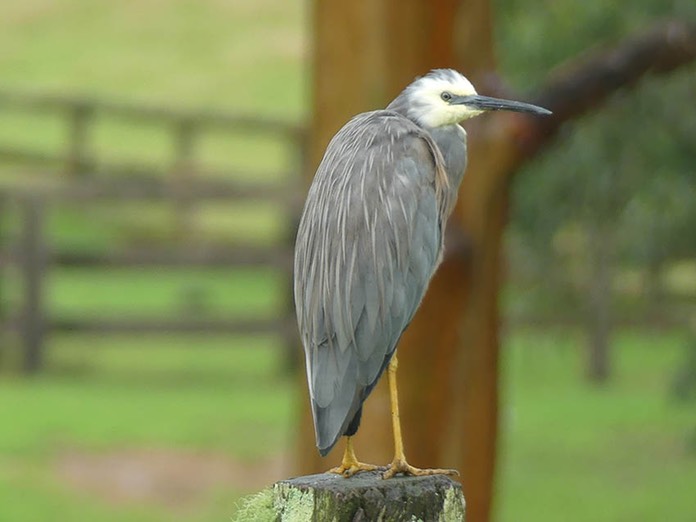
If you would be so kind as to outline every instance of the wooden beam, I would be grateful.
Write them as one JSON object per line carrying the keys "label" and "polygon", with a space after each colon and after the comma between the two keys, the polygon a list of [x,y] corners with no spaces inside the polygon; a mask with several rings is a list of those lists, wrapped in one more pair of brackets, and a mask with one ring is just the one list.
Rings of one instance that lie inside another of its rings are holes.
{"label": "wooden beam", "polygon": [[[273,334],[290,335],[296,327],[294,322],[287,318],[231,319],[196,319],[186,318],[178,319],[171,316],[163,319],[126,317],[112,318],[97,317],[93,318],[84,317],[78,318],[42,318],[43,331],[76,332],[84,332],[116,334],[179,333],[224,333],[244,335]],[[26,322],[10,320],[5,323],[5,327],[11,330],[20,329],[24,331]],[[40,362],[41,351],[38,349],[39,358],[35,359]]]}
{"label": "wooden beam", "polygon": [[8,197],[0,191],[0,366],[4,365],[3,364],[4,351],[7,345],[7,341],[3,327],[8,315],[7,304],[8,306],[7,285],[7,274],[5,270],[5,266],[3,252],[6,250],[8,241],[7,227]]}
{"label": "wooden beam", "polygon": [[22,203],[21,261],[20,266],[24,288],[24,299],[21,323],[23,345],[23,368],[26,373],[35,373],[41,368],[43,361],[44,338],[45,330],[43,283],[44,282],[46,265],[44,235],[44,206],[42,201],[34,198],[26,198]]}
{"label": "wooden beam", "polygon": [[135,122],[153,122],[168,125],[181,121],[192,121],[201,126],[209,129],[222,128],[242,134],[259,133],[282,135],[295,139],[304,133],[304,128],[300,125],[290,121],[226,112],[218,110],[193,109],[189,110],[157,105],[102,100],[97,98],[56,94],[17,92],[6,89],[0,89],[0,107],[13,108],[37,112],[69,112],[79,108],[86,108],[91,112],[125,119]]}
{"label": "wooden beam", "polygon": [[65,166],[66,175],[73,177],[84,175],[88,168],[87,158],[88,154],[89,140],[88,132],[94,111],[92,105],[88,104],[75,104],[70,107],[68,114],[68,149]]}
{"label": "wooden beam", "polygon": [[[277,269],[289,273],[292,269],[292,256],[288,245],[274,243],[268,245],[248,244],[235,242],[235,246],[227,248],[204,247],[150,248],[146,247],[101,251],[81,251],[49,250],[44,254],[55,265],[70,267],[131,267],[154,266],[168,267],[187,266],[240,268],[265,267]],[[24,259],[22,250],[0,249],[0,266],[20,263]]]}
{"label": "wooden beam", "polygon": [[[32,195],[54,202],[97,202],[101,200],[113,200],[144,201],[160,199],[169,200],[177,197],[181,189],[177,185],[151,170],[141,175],[131,175],[126,177],[110,176],[106,177],[90,176],[76,183],[56,183],[39,187],[16,187],[5,192],[11,197],[22,197],[26,195]],[[189,197],[195,200],[220,201],[230,200],[259,201],[273,202],[284,207],[294,215],[301,206],[303,197],[295,183],[290,184],[291,173],[281,174],[285,182],[274,182],[260,183],[256,181],[245,181],[237,179],[230,172],[230,177],[221,178],[206,173],[205,177],[201,175],[192,180],[188,188]]]}

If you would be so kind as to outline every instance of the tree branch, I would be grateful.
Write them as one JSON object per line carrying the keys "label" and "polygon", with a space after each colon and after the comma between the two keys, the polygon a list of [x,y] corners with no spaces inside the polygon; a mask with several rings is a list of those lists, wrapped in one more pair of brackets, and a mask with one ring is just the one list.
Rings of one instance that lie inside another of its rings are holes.
{"label": "tree branch", "polygon": [[518,135],[523,138],[518,142],[523,157],[529,158],[553,138],[563,124],[593,110],[618,90],[634,86],[641,77],[650,74],[659,75],[668,73],[694,61],[696,57],[696,26],[676,20],[670,20],[659,24],[620,43],[615,48],[595,51],[583,57],[573,59],[554,73],[532,102],[552,110],[553,116],[545,118],[526,118]]}

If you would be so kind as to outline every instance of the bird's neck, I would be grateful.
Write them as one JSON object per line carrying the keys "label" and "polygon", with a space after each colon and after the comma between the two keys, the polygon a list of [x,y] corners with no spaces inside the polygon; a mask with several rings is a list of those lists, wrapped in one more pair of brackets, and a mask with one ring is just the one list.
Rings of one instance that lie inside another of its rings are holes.
{"label": "bird's neck", "polygon": [[415,123],[420,126],[419,122],[414,120],[409,113],[409,105],[407,96],[404,91],[391,102],[385,109],[391,111],[398,113],[403,116],[409,119]]}
{"label": "bird's neck", "polygon": [[455,190],[459,187],[466,167],[466,132],[459,124],[445,126],[432,128],[428,130],[433,140],[439,148],[444,160],[450,186]]}

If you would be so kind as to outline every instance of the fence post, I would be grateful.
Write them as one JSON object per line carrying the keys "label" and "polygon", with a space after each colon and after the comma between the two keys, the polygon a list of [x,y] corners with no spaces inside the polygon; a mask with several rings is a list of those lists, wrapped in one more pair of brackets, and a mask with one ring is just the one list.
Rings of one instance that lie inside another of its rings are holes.
{"label": "fence post", "polygon": [[20,242],[20,269],[22,273],[24,299],[21,323],[21,333],[24,352],[23,363],[23,369],[25,373],[35,373],[41,368],[43,361],[44,335],[46,326],[43,305],[43,279],[45,275],[47,256],[47,250],[44,240],[44,201],[38,198],[28,197],[22,201],[22,217],[23,225]]}
{"label": "fence post", "polygon": [[[301,366],[302,358],[300,355],[302,351],[297,331],[294,299],[293,268],[294,234],[288,233],[284,241],[286,242],[289,259],[285,260],[287,264],[283,268],[285,280],[282,291],[283,337],[284,369],[290,373],[294,372]],[[292,222],[297,224],[298,220],[293,216]]]}
{"label": "fence post", "polygon": [[460,484],[448,477],[441,475],[414,477],[403,477],[383,480],[380,471],[360,474],[350,479],[331,473],[293,478],[276,483],[268,493],[261,496],[265,501],[260,505],[253,505],[251,500],[234,520],[246,520],[250,518],[268,520],[330,520],[338,522],[348,522],[380,520],[385,521],[412,521],[416,520],[458,522],[465,522],[465,501]]}
{"label": "fence post", "polygon": [[190,189],[192,176],[194,175],[193,167],[195,124],[190,118],[176,119],[175,137],[174,146],[175,145],[174,182],[177,188],[175,203],[175,212],[176,232],[179,238],[190,238],[192,235],[191,216],[193,208],[193,200]]}
{"label": "fence post", "polygon": [[286,222],[288,223],[283,239],[290,255],[289,265],[286,269],[288,274],[286,286],[283,290],[283,312],[287,323],[284,332],[284,338],[285,368],[292,372],[296,370],[301,366],[303,361],[301,344],[297,332],[295,317],[294,291],[293,282],[294,268],[293,259],[295,239],[299,224],[304,192],[304,180],[309,178],[304,175],[309,168],[308,161],[308,142],[306,129],[300,129],[291,135],[294,149],[293,167],[290,172],[296,175],[290,181],[292,186],[290,191],[292,195],[286,209],[290,215]]}
{"label": "fence post", "polygon": [[71,105],[69,111],[69,127],[67,163],[65,167],[67,176],[75,176],[85,174],[87,167],[87,133],[90,120],[94,111],[94,107],[90,104],[86,102],[79,102]]}
{"label": "fence post", "polygon": [[7,336],[6,329],[8,318],[6,289],[5,280],[5,270],[8,259],[8,246],[6,224],[6,215],[8,204],[8,199],[5,193],[0,192],[0,366],[2,366],[2,362],[7,342]]}

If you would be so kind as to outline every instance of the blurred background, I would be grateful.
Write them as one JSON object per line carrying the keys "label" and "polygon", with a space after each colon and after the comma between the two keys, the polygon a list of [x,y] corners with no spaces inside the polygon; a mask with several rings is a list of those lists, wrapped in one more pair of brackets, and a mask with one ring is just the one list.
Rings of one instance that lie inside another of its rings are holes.
{"label": "blurred background", "polygon": [[[200,521],[229,520],[240,498],[293,473],[305,383],[296,371],[298,356],[290,287],[292,238],[307,184],[313,27],[309,2],[296,0],[122,0],[4,0],[0,12],[0,520]],[[493,521],[554,521],[695,520],[696,472],[696,67],[688,64],[615,93],[605,104],[568,125],[514,177],[504,244],[506,278],[501,290],[500,423]],[[517,99],[525,99],[559,65],[600,45],[612,45],[665,17],[696,21],[696,4],[689,0],[599,2],[493,0],[494,34],[499,73]]]}

